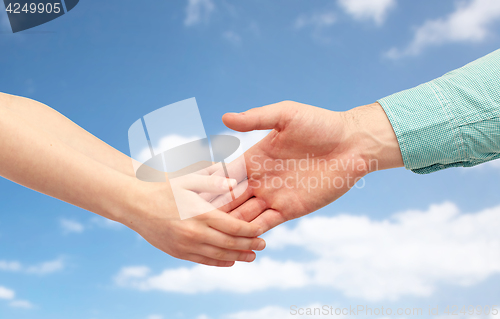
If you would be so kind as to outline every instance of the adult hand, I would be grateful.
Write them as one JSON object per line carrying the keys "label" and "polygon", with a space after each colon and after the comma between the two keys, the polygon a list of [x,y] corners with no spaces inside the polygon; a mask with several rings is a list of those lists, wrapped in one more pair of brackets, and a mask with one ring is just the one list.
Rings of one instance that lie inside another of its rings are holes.
{"label": "adult hand", "polygon": [[[228,267],[233,265],[235,261],[252,262],[255,258],[255,253],[251,250],[262,250],[265,246],[265,240],[256,237],[262,234],[262,229],[257,225],[237,219],[218,209],[209,202],[216,194],[228,193],[230,186],[234,186],[236,181],[214,174],[219,166],[213,166],[194,173],[171,179],[161,183],[152,183],[137,181],[134,209],[128,211],[127,220],[121,222],[133,229],[154,246],[174,257],[208,265]],[[190,218],[181,220],[179,216],[179,209],[183,212],[181,216],[195,216]]]}
{"label": "adult hand", "polygon": [[[247,151],[244,155],[249,186],[244,194],[231,204],[235,207],[231,215],[247,221],[252,221],[266,231],[284,222],[310,213],[336,200],[354,186],[357,181],[371,171],[401,166],[403,164],[397,140],[389,121],[378,103],[361,107],[345,112],[336,112],[290,101],[287,101],[249,110],[241,114],[228,113],[223,116],[224,123],[231,129],[242,132],[273,129],[266,137]],[[242,165],[236,161],[230,168],[230,176],[241,175]]]}

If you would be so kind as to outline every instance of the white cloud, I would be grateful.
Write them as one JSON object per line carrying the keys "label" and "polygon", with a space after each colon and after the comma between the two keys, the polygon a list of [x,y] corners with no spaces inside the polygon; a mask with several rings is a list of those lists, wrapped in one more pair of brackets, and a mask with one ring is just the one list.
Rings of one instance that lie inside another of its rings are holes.
{"label": "white cloud", "polygon": [[399,58],[405,56],[414,56],[420,54],[425,48],[429,46],[455,42],[480,42],[486,40],[491,33],[489,28],[492,24],[500,19],[500,1],[496,0],[473,0],[465,2],[457,2],[457,7],[453,13],[444,18],[429,20],[415,30],[414,38],[407,47],[403,49],[392,48],[385,55],[390,58]]}
{"label": "white cloud", "polygon": [[307,26],[311,26],[320,28],[327,27],[332,25],[336,22],[336,18],[334,12],[325,12],[323,13],[319,13],[308,15],[302,15],[297,18],[295,22],[295,26],[298,30]]}
{"label": "white cloud", "polygon": [[33,308],[33,306],[29,301],[23,300],[18,300],[14,299],[16,294],[14,293],[16,292],[8,288],[1,286],[0,287],[0,299],[9,300],[9,306],[16,308],[24,308],[26,309]]}
{"label": "white cloud", "polygon": [[274,288],[279,288],[283,289],[304,286],[307,282],[307,276],[304,272],[302,265],[292,262],[278,262],[265,257],[256,262],[241,264],[228,269],[199,265],[189,268],[168,269],[157,275],[150,275],[150,269],[144,266],[123,268],[115,278],[115,283],[120,286],[133,288],[144,291],[157,290],[190,294],[203,292],[220,291],[228,291],[244,293]]}
{"label": "white cloud", "polygon": [[161,315],[155,314],[151,314],[153,315],[150,315],[146,318],[149,319],[161,319],[165,318]]}
{"label": "white cloud", "polygon": [[22,272],[30,274],[44,275],[52,273],[63,270],[65,266],[65,264],[62,258],[51,261],[43,262],[36,265],[30,266],[23,266],[20,262],[16,261],[8,261],[0,260],[0,271]]}
{"label": "white cloud", "polygon": [[333,312],[326,304],[327,308],[323,308],[324,305],[317,303],[304,306],[296,305],[292,309],[292,305],[288,308],[273,305],[254,310],[246,310],[233,313],[227,314],[222,317],[224,319],[288,319],[292,317],[295,318],[333,318],[331,317],[340,318],[347,318],[349,317],[340,313],[342,312],[336,314],[334,309],[339,309],[344,310],[341,308],[334,308]]}
{"label": "white cloud", "polygon": [[371,20],[378,25],[383,24],[389,11],[396,5],[396,0],[339,0],[338,2],[345,12],[352,16],[354,19],[363,21],[366,20]]}
{"label": "white cloud", "polygon": [[0,299],[5,299],[10,300],[14,299],[15,295],[15,292],[12,290],[2,286],[0,286]]}
{"label": "white cloud", "polygon": [[188,0],[188,4],[186,10],[186,17],[183,23],[187,26],[192,26],[203,22],[207,22],[215,7],[214,3],[210,0]]}
{"label": "white cloud", "polygon": [[18,308],[30,309],[34,307],[32,303],[28,301],[24,300],[13,300],[15,301],[11,301],[9,304],[11,307]]}
{"label": "white cloud", "polygon": [[225,319],[268,319],[266,318],[273,319],[281,319],[290,318],[290,311],[282,307],[276,306],[269,306],[256,310],[242,311],[230,314],[224,316]]}
{"label": "white cloud", "polygon": [[317,255],[319,259],[307,265],[314,273],[312,280],[318,284],[334,287],[349,296],[360,297],[371,300],[397,299],[403,295],[428,296],[432,294],[439,283],[466,286],[475,284],[500,271],[500,234],[498,230],[500,223],[500,206],[474,214],[460,214],[458,209],[454,204],[447,203],[440,205],[432,205],[428,211],[409,211],[395,215],[389,220],[373,221],[366,217],[343,215],[331,218],[323,217],[315,217],[301,220],[295,229],[280,228],[270,234],[268,238],[269,246],[281,247],[292,246],[301,247]]}
{"label": "white cloud", "polygon": [[325,29],[330,27],[335,24],[337,20],[336,15],[332,12],[327,11],[325,12],[310,14],[305,14],[300,16],[295,20],[294,27],[299,30],[308,27],[312,29],[312,37],[317,40],[324,42],[329,42],[330,38],[324,34]]}
{"label": "white cloud", "polygon": [[145,266],[134,266],[130,267],[124,267],[115,278],[115,283],[121,286],[125,286],[132,281],[136,279],[139,279],[144,278],[148,276],[150,272],[149,268]]}
{"label": "white cloud", "polygon": [[28,267],[26,268],[26,272],[31,274],[44,275],[60,271],[64,269],[65,265],[64,261],[61,259],[62,258],[51,261],[44,262],[34,266]]}
{"label": "white cloud", "polygon": [[241,44],[242,40],[241,36],[237,33],[233,31],[227,31],[222,34],[222,35],[224,39],[225,39],[232,44],[237,46]]}
{"label": "white cloud", "polygon": [[75,233],[82,233],[85,229],[84,225],[78,222],[72,220],[64,219],[64,218],[60,220],[60,225],[63,230],[64,234]]}
{"label": "white cloud", "polygon": [[477,284],[492,275],[500,273],[500,206],[472,214],[461,214],[453,203],[446,203],[439,205],[433,205],[426,211],[412,210],[394,215],[388,219],[377,221],[364,216],[343,215],[331,217],[303,217],[294,228],[282,226],[270,232],[266,239],[269,249],[279,249],[292,246],[309,252],[316,257],[302,261],[279,261],[264,257],[250,264],[238,264],[229,269],[201,266],[167,269],[158,274],[152,274],[148,267],[127,267],[122,269],[114,280],[118,285],[145,291],[155,290],[185,293],[199,293],[217,291],[244,293],[273,289],[288,289],[312,286],[341,291],[347,296],[373,300],[395,300],[403,296],[429,297],[440,284],[467,286]]}
{"label": "white cloud", "polygon": [[[290,310],[279,306],[268,306],[260,309],[252,310],[242,311],[225,315],[223,318],[226,319],[288,319],[291,317]],[[303,318],[303,316],[292,316],[295,318]]]}
{"label": "white cloud", "polygon": [[19,262],[15,261],[8,261],[0,260],[0,270],[5,271],[10,271],[14,272],[19,271],[21,270],[22,266]]}

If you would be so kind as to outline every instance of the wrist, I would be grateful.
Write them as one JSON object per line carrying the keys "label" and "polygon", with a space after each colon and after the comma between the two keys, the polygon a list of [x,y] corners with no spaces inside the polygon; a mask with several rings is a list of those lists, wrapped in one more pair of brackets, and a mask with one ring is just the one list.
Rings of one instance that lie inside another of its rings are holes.
{"label": "wrist", "polygon": [[353,153],[358,155],[365,163],[368,173],[375,171],[399,167],[403,167],[404,165],[397,138],[390,122],[383,109],[378,102],[352,109],[344,113],[344,117],[347,124],[347,133],[348,139],[353,148]]}
{"label": "wrist", "polygon": [[116,221],[121,223],[137,232],[141,231],[140,227],[144,227],[150,221],[161,219],[175,218],[178,217],[176,206],[169,183],[164,183],[144,182],[133,178],[126,189],[125,189],[121,199],[114,209],[113,215],[116,216]]}
{"label": "wrist", "polygon": [[137,219],[140,211],[139,207],[143,197],[143,188],[140,180],[116,172],[113,177],[111,185],[105,189],[99,198],[99,203],[96,209],[90,209],[95,213],[100,215],[106,218],[123,224],[129,227],[129,224]]}

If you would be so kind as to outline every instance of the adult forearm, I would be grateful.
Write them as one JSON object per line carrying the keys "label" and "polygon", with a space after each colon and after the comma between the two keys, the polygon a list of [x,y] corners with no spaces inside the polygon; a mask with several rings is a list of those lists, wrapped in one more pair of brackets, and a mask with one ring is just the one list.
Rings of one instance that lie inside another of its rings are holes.
{"label": "adult forearm", "polygon": [[134,176],[133,166],[131,158],[107,144],[79,126],[63,115],[55,110],[44,104],[30,99],[17,96],[0,93],[0,108],[6,108],[23,120],[31,127],[38,130],[43,131],[52,138],[56,139],[77,151],[93,159],[98,162],[127,175]]}
{"label": "adult forearm", "polygon": [[134,178],[125,175],[73,149],[51,134],[32,125],[17,114],[6,108],[0,107],[0,171],[0,175],[22,185],[114,220],[122,219],[124,200],[132,185],[137,182]]}
{"label": "adult forearm", "polygon": [[[69,121],[50,109],[44,109],[39,105],[23,106],[13,111],[16,103],[33,103],[13,97],[2,97],[0,104],[0,175],[24,186],[80,207],[124,224],[137,232],[154,246],[175,257],[209,265],[230,266],[236,261],[253,261],[256,255],[251,250],[262,250],[266,244],[260,238],[254,238],[262,233],[257,226],[238,220],[211,206],[189,188],[180,190],[188,199],[188,205],[196,206],[196,202],[209,206],[206,213],[184,221],[180,220],[170,183],[146,183],[124,173],[129,173],[127,167],[133,167],[130,161],[116,161],[112,150],[108,149]],[[31,107],[53,125],[59,122],[59,130],[53,130],[48,126],[34,124],[33,117],[26,110]],[[83,145],[77,140],[73,143],[59,138],[58,134],[65,135],[69,131],[76,139],[84,139]],[[99,155],[99,150],[106,152],[105,156],[93,158],[87,155]],[[209,188],[202,191],[212,191],[212,184],[204,183]],[[97,147],[96,152],[85,147]],[[10,107],[2,106],[2,102]],[[207,174],[205,181],[210,179]]]}

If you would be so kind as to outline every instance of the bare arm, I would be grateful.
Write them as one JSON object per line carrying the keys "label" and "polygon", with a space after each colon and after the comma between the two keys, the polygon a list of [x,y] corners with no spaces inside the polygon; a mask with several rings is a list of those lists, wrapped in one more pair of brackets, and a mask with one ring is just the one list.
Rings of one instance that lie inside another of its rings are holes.
{"label": "bare arm", "polygon": [[[236,219],[221,211],[217,210],[185,220],[180,220],[169,183],[146,183],[115,169],[116,165],[120,168],[126,164],[131,167],[131,161],[121,160],[121,154],[76,126],[75,124],[54,112],[35,105],[29,106],[46,117],[54,128],[45,128],[33,124],[34,117],[23,111],[12,111],[18,101],[23,105],[37,102],[15,97],[9,95],[9,107],[4,106],[4,99],[0,100],[0,175],[24,186],[75,205],[105,217],[122,223],[136,231],[154,246],[175,257],[205,264],[221,266],[231,266],[236,261],[252,261],[256,256],[251,250],[264,249],[258,245],[265,243],[257,237],[261,232],[259,227]],[[91,149],[94,144],[106,154],[102,156]],[[64,142],[66,138],[58,138],[70,134],[75,140],[70,140],[69,145]],[[80,148],[77,138],[81,138],[85,141]],[[88,156],[85,152],[95,155],[98,159]],[[53,124],[59,120],[60,127]],[[113,158],[117,153],[119,160]]]}
{"label": "bare arm", "polygon": [[91,134],[57,111],[42,103],[26,98],[0,93],[0,105],[24,120],[29,126],[39,131],[44,131],[49,136],[57,140],[100,163],[129,176],[134,176],[134,174],[131,158],[107,144],[98,138]]}

